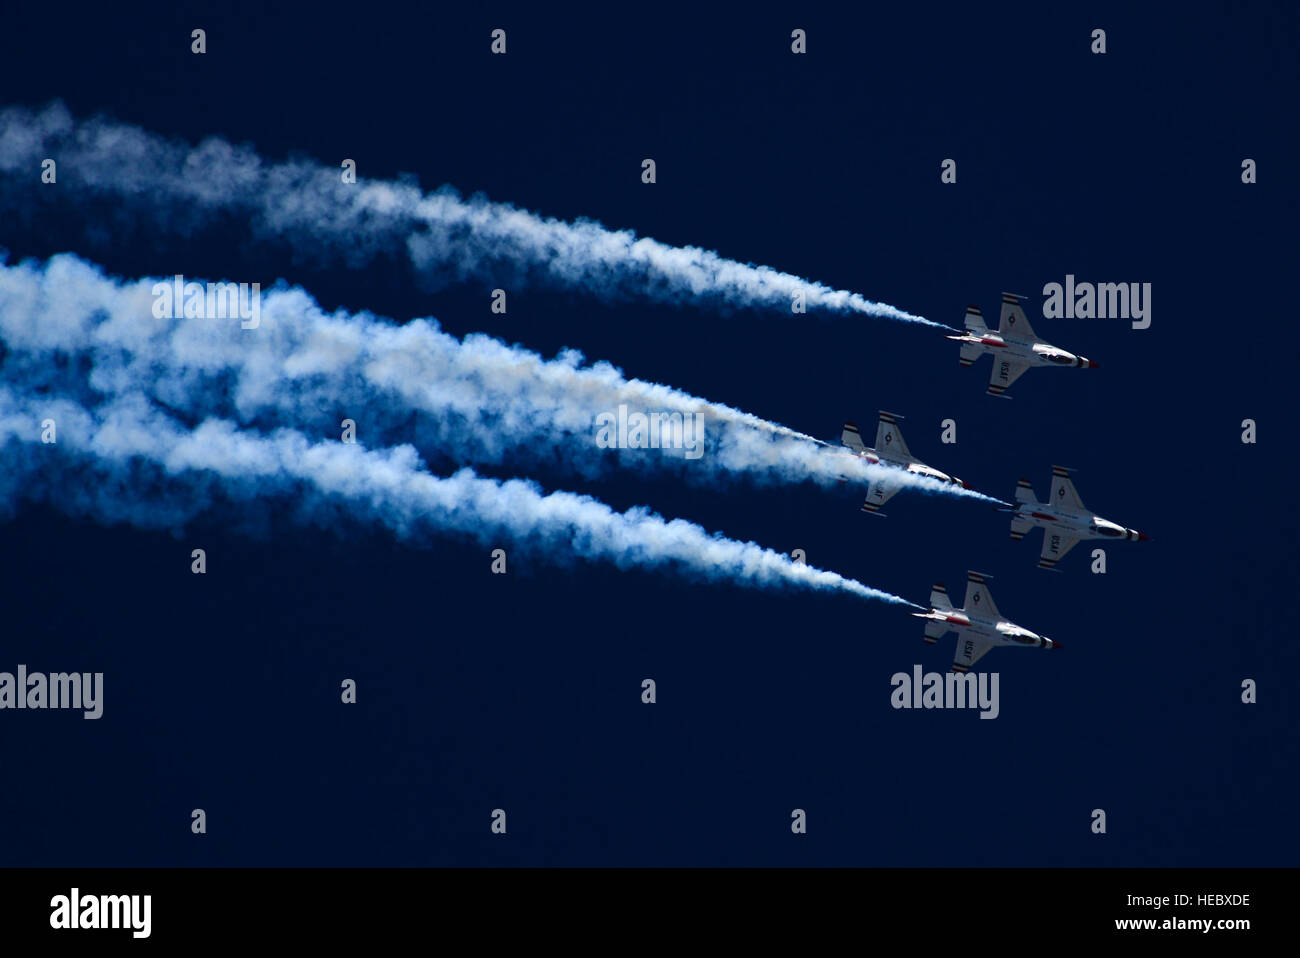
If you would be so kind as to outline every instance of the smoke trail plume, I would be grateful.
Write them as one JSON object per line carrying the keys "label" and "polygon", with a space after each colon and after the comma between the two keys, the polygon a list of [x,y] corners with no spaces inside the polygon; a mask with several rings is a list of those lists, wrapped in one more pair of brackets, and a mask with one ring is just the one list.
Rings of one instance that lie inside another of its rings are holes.
{"label": "smoke trail plume", "polygon": [[[0,376],[12,383],[67,394],[84,402],[137,390],[192,422],[212,414],[266,430],[284,426],[318,437],[337,437],[342,419],[353,419],[364,442],[373,446],[412,441],[426,457],[456,464],[550,466],[592,477],[619,465],[646,471],[671,467],[688,479],[711,482],[741,477],[765,483],[813,481],[829,487],[842,477],[861,482],[879,479],[919,491],[988,499],[980,494],[889,466],[870,463],[791,429],[663,385],[627,378],[608,362],[584,365],[581,355],[570,350],[551,360],[481,334],[457,340],[426,319],[398,325],[364,314],[324,313],[302,289],[277,289],[262,295],[258,327],[246,329],[237,317],[155,315],[155,284],[170,293],[171,279],[118,282],[73,255],[63,254],[41,264],[0,265]],[[699,459],[687,459],[684,449],[602,449],[596,445],[596,418],[621,406],[702,416],[703,441]]]}
{"label": "smoke trail plume", "polygon": [[[297,519],[330,524],[340,509],[380,522],[403,538],[419,540],[435,530],[454,533],[484,544],[513,543],[563,562],[568,556],[612,562],[623,568],[670,568],[706,579],[754,587],[793,586],[832,591],[904,605],[913,604],[832,572],[808,567],[754,543],[728,539],[683,520],[667,520],[639,506],[621,514],[591,497],[563,492],[545,494],[531,481],[482,479],[466,468],[445,479],[426,472],[410,445],[375,451],[340,441],[311,442],[289,429],[263,436],[220,419],[206,419],[191,430],[183,427],[138,393],[121,395],[92,410],[64,398],[24,395],[6,386],[0,388],[0,454],[7,466],[0,478],[0,506],[12,507],[23,498],[40,498],[72,514],[146,526],[177,527],[216,499],[241,505],[268,498],[292,500]],[[41,442],[41,433],[53,422],[55,443]]]}
{"label": "smoke trail plume", "polygon": [[724,307],[760,307],[790,311],[797,295],[808,309],[853,313],[952,329],[905,311],[764,266],[737,262],[700,248],[670,246],[625,230],[610,230],[591,220],[564,222],[475,196],[466,200],[449,187],[425,194],[412,182],[342,181],[341,170],[309,161],[266,162],[254,151],[213,137],[193,148],[105,118],[76,122],[62,103],[37,112],[15,107],[0,111],[0,170],[8,179],[9,208],[20,212],[31,198],[17,187],[25,183],[38,191],[42,159],[56,160],[58,189],[129,205],[129,225],[183,234],[234,215],[246,219],[255,238],[282,240],[309,254],[358,266],[388,255],[404,256],[423,279],[436,285],[472,278],[504,286],[536,281],[577,289],[612,302],[635,298],[667,303],[711,301]]}

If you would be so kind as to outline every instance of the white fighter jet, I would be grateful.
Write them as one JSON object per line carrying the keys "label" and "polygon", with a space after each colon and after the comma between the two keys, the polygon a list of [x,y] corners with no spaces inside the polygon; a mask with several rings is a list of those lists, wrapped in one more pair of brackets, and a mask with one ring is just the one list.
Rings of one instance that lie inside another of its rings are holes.
{"label": "white fighter jet", "polygon": [[[898,422],[902,417],[881,410],[879,417],[875,449],[867,448],[856,425],[850,422],[844,424],[841,439],[842,444],[857,456],[869,462],[892,465],[914,474],[928,477],[969,489],[969,484],[922,463],[911,454],[899,430]],[[872,479],[861,511],[874,515],[884,515],[878,511],[902,487],[885,479]]]}
{"label": "white fighter jet", "polygon": [[1049,649],[1060,648],[1061,644],[1007,621],[999,612],[987,588],[984,575],[970,571],[964,609],[953,609],[943,584],[934,584],[930,599],[931,610],[926,613],[911,613],[916,617],[928,620],[924,628],[924,639],[927,644],[933,644],[952,630],[957,633],[956,652],[951,671],[964,674],[990,649],[996,646],[1023,646]]}
{"label": "white fighter jet", "polygon": [[1044,529],[1044,540],[1038,567],[1052,570],[1061,558],[1081,540],[1105,538],[1132,541],[1146,541],[1149,536],[1094,515],[1085,508],[1064,466],[1053,466],[1051,493],[1048,502],[1038,503],[1029,479],[1019,479],[1015,497],[1019,505],[1014,509],[1011,521],[1011,538],[1018,541],[1036,526]]}
{"label": "white fighter jet", "polygon": [[1022,297],[1003,292],[999,328],[995,333],[986,326],[979,306],[968,306],[965,315],[966,335],[945,337],[961,343],[959,364],[964,367],[971,365],[986,352],[993,355],[991,379],[986,393],[1001,397],[1008,387],[1030,367],[1051,365],[1087,368],[1098,368],[1098,363],[1043,342],[1033,331],[1020,304]]}

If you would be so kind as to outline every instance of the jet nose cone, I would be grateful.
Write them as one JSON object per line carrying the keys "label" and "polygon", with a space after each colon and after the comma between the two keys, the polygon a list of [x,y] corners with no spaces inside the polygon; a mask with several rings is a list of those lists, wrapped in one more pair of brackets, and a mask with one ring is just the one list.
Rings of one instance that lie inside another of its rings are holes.
{"label": "jet nose cone", "polygon": [[1143,533],[1137,531],[1137,541],[1149,541],[1150,537]]}
{"label": "jet nose cone", "polygon": [[1046,647],[1050,649],[1058,649],[1061,647],[1061,643],[1057,640],[1045,639]]}
{"label": "jet nose cone", "polygon": [[968,482],[964,480],[957,479],[958,484],[963,488],[969,490],[973,489],[973,486]]}
{"label": "jet nose cone", "polygon": [[1099,364],[1095,361],[1089,359],[1083,358],[1083,364],[1084,368],[1099,368]]}

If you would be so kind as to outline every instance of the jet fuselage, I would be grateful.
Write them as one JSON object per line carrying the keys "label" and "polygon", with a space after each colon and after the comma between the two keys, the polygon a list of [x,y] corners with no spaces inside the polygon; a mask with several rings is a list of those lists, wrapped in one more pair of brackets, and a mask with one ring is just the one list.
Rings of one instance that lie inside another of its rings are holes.
{"label": "jet fuselage", "polygon": [[969,489],[971,484],[918,461],[903,461],[894,459],[882,458],[872,449],[865,449],[854,454],[865,461],[875,464],[881,464],[898,468],[910,473],[935,479],[939,481]]}
{"label": "jet fuselage", "polygon": [[1057,647],[1058,643],[1002,618],[987,618],[961,610],[944,610],[932,609],[927,613],[912,613],[916,617],[943,623],[951,630],[957,632],[959,646],[964,636],[975,635],[995,645],[1024,645],[1051,648]]}
{"label": "jet fuselage", "polygon": [[996,363],[1000,357],[1025,363],[1031,366],[1046,366],[1050,365],[1089,368],[1098,368],[1096,362],[1043,342],[1024,342],[1005,337],[997,332],[990,331],[980,334],[969,332],[962,335],[950,335],[945,338],[961,343],[980,347],[984,353],[992,354]]}
{"label": "jet fuselage", "polygon": [[1049,535],[1053,529],[1068,531],[1077,539],[1122,539],[1130,541],[1145,541],[1148,537],[1144,534],[1085,511],[1077,512],[1048,506],[1041,503],[1022,503],[1015,511],[1015,517],[1045,531]]}

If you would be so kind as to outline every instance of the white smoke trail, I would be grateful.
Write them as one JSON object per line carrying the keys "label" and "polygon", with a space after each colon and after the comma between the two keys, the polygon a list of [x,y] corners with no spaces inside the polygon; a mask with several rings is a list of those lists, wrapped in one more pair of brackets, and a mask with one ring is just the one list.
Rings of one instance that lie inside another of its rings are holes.
{"label": "white smoke trail", "polygon": [[37,184],[43,158],[56,159],[58,188],[107,196],[130,206],[132,225],[185,233],[232,213],[248,218],[255,237],[286,239],[298,249],[359,265],[384,255],[404,255],[422,278],[437,285],[473,277],[506,286],[538,279],[614,301],[637,298],[674,304],[709,300],[730,307],[767,307],[789,312],[797,295],[807,308],[859,314],[952,329],[888,305],[763,266],[738,262],[697,247],[675,247],[588,220],[564,222],[477,197],[465,199],[448,187],[426,194],[413,182],[342,181],[340,170],[308,161],[267,163],[252,150],[212,138],[194,148],[100,117],[78,123],[60,102],[37,112],[17,107],[0,111],[0,171],[17,181],[6,185],[11,210],[31,202],[17,188],[21,183]]}
{"label": "white smoke trail", "polygon": [[[621,567],[672,568],[708,579],[754,587],[793,586],[844,592],[864,598],[912,606],[910,602],[829,571],[813,568],[751,542],[728,539],[682,519],[667,520],[639,506],[620,514],[592,497],[564,492],[545,494],[532,481],[484,479],[466,469],[444,479],[426,471],[410,445],[375,451],[340,441],[311,442],[297,432],[278,430],[265,437],[220,419],[207,419],[188,431],[138,393],[120,396],[91,411],[63,397],[25,396],[6,386],[0,388],[0,454],[7,466],[0,478],[0,505],[11,507],[20,499],[41,497],[57,508],[109,522],[125,521],[148,526],[180,526],[217,496],[229,503],[287,497],[295,503],[298,518],[327,523],[339,507],[379,521],[403,538],[420,539],[435,529],[467,536],[483,544],[513,543],[561,561],[573,557],[612,562]],[[41,442],[42,424],[53,420],[55,443]]]}
{"label": "white smoke trail", "polygon": [[[95,396],[141,390],[165,406],[195,420],[213,414],[265,428],[283,426],[334,438],[344,416],[357,422],[363,440],[376,446],[411,440],[429,457],[437,455],[457,464],[548,464],[593,477],[620,463],[644,470],[675,467],[686,478],[714,482],[731,477],[781,483],[884,480],[908,489],[996,501],[975,492],[889,466],[870,463],[790,429],[663,385],[627,378],[607,362],[584,367],[581,355],[570,350],[551,360],[480,334],[459,341],[424,319],[399,326],[368,315],[326,314],[299,288],[263,293],[259,327],[245,330],[237,318],[174,318],[154,315],[154,279],[120,283],[74,255],[64,254],[41,264],[0,265],[0,341],[7,351],[0,369],[6,381],[59,391],[93,403]],[[683,450],[601,449],[595,443],[595,419],[623,404],[640,411],[667,411],[704,417],[704,441],[700,459],[686,460]]]}

